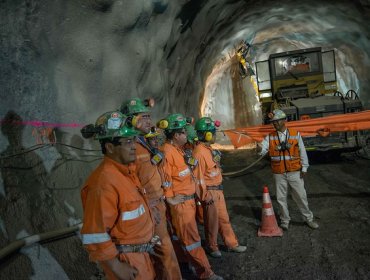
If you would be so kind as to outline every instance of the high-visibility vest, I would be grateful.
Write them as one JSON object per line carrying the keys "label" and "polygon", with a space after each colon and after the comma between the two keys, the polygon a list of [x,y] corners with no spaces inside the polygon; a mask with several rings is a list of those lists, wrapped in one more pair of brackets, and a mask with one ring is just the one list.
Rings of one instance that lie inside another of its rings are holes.
{"label": "high-visibility vest", "polygon": [[280,150],[281,148],[281,143],[285,139],[279,139],[277,131],[269,134],[269,154],[271,161],[272,172],[276,174],[281,174],[287,172],[297,171],[302,169],[298,143],[299,135],[297,131],[291,129],[287,130],[286,143],[290,145],[288,149],[284,151]]}

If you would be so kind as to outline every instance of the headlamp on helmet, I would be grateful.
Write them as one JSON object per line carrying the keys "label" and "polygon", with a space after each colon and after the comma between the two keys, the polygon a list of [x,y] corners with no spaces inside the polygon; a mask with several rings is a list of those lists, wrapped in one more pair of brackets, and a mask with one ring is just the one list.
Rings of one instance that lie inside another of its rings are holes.
{"label": "headlamp on helmet", "polygon": [[184,128],[186,126],[187,122],[186,118],[181,114],[170,114],[172,115],[168,115],[165,119],[160,120],[157,124],[158,127],[167,131],[173,130],[180,129]]}
{"label": "headlamp on helmet", "polygon": [[270,117],[270,122],[282,120],[285,120],[287,117],[284,111],[283,111],[279,109],[276,109],[274,110],[268,114],[269,119]]}
{"label": "headlamp on helmet", "polygon": [[186,120],[187,124],[193,125],[195,120],[193,117],[186,117]]}
{"label": "headlamp on helmet", "polygon": [[130,116],[141,113],[148,113],[150,112],[150,108],[154,107],[155,103],[153,98],[142,100],[138,98],[133,98],[128,101],[124,102],[123,102],[120,108],[120,111],[128,116]]}
{"label": "headlamp on helmet", "polygon": [[219,127],[221,124],[221,122],[217,120],[215,121],[214,121],[209,117],[201,117],[195,124],[195,130],[197,131],[198,135],[202,141],[206,141],[208,142],[212,140],[214,135],[216,132],[216,127]]}
{"label": "headlamp on helmet", "polygon": [[111,111],[105,113],[98,118],[95,125],[91,124],[87,125],[81,129],[81,133],[84,138],[89,138],[93,137],[97,140],[107,139],[111,138],[120,137],[129,137],[138,135],[138,133],[132,126],[130,122],[127,117],[120,112],[116,111]]}

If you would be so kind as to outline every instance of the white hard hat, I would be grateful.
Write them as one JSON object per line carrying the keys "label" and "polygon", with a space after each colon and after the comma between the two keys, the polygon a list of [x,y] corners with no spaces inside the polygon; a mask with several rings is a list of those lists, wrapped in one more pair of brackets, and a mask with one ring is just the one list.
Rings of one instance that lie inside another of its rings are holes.
{"label": "white hard hat", "polygon": [[287,116],[286,115],[283,111],[279,109],[275,109],[272,113],[272,117],[270,117],[270,121],[273,122],[271,121],[276,121],[286,119]]}

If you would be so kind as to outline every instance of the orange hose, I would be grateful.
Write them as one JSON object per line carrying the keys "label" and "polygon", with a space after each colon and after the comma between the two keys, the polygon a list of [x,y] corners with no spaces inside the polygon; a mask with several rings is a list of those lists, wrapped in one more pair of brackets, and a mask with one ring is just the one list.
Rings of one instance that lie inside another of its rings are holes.
{"label": "orange hose", "polygon": [[[286,126],[289,128],[293,128],[299,131],[304,136],[321,136],[325,137],[334,132],[343,132],[365,130],[370,130],[370,110],[365,111],[345,114],[334,115],[325,117],[286,122]],[[243,128],[237,128],[224,131],[231,141],[235,148],[236,148],[255,142],[261,142],[265,136],[274,131],[273,125],[261,125],[259,126],[255,126]]]}

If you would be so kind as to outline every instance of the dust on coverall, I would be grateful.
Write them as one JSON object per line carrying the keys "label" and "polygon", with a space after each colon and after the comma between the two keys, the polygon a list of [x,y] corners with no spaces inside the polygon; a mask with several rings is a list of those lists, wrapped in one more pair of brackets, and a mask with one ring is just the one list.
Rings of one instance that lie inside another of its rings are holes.
{"label": "dust on coverall", "polygon": [[223,192],[223,190],[207,190],[207,187],[213,187],[220,186],[222,182],[222,171],[218,163],[214,161],[212,153],[212,148],[200,142],[194,147],[193,156],[198,160],[198,164],[195,169],[195,173],[197,174],[200,186],[200,197],[202,202],[211,197],[213,199],[214,203],[208,205],[204,205],[204,217],[205,233],[207,245],[212,251],[217,251],[219,250],[217,242],[218,233],[220,233],[224,243],[229,249],[238,246],[238,241],[234,232],[231,226]]}
{"label": "dust on coverall", "polygon": [[[201,239],[199,235],[195,218],[196,208],[194,197],[193,198],[176,205],[169,205],[171,220],[176,236],[180,241],[183,248],[187,253],[189,260],[194,267],[198,278],[202,279],[206,279],[214,275],[204,250],[201,246]],[[196,190],[196,184],[191,172],[184,159],[184,155],[182,150],[167,142],[161,147],[165,155],[163,168],[164,172],[164,180],[163,184],[165,197],[173,197],[179,194],[190,196],[195,194]]]}
{"label": "dust on coverall", "polygon": [[[149,243],[154,233],[154,224],[147,204],[143,196],[139,191],[140,183],[135,173],[135,166],[131,164],[127,166],[119,163],[105,156],[100,165],[95,169],[86,182],[81,191],[82,206],[84,211],[83,226],[81,230],[82,242],[87,250],[91,261],[104,261],[112,259],[118,256],[119,260],[123,262],[127,262],[138,270],[137,280],[143,280],[154,279],[155,275],[152,263],[148,252],[121,253],[117,250],[116,245],[124,244],[129,245]],[[101,263],[107,279],[117,279],[111,270],[105,265]]]}
{"label": "dust on coverall", "polygon": [[[136,168],[136,172],[143,188],[145,189],[147,199],[149,200],[149,204],[151,208],[154,207],[159,211],[160,217],[160,223],[155,225],[155,234],[159,236],[161,241],[161,246],[155,246],[154,250],[156,255],[152,255],[153,260],[155,265],[154,266],[156,273],[156,279],[165,280],[169,279],[173,280],[182,279],[181,273],[174,249],[167,228],[166,206],[163,197],[162,180],[159,171],[161,163],[157,165],[151,164],[151,157],[152,155],[148,148],[139,143],[136,143],[136,154],[137,158],[135,162]],[[143,137],[139,140],[146,141]]]}

